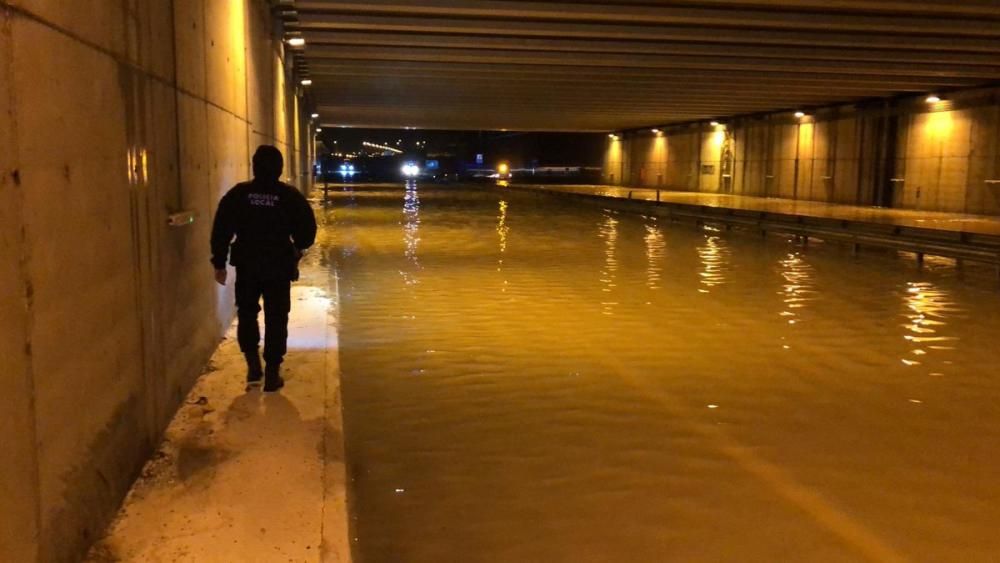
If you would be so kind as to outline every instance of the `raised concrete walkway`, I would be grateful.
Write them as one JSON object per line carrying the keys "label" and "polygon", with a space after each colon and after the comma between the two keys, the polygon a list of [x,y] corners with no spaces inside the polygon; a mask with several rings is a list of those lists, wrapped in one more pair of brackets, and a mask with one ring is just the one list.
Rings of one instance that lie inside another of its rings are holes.
{"label": "raised concrete walkway", "polygon": [[245,392],[245,365],[231,329],[167,430],[165,440],[133,488],[108,535],[93,548],[87,561],[182,562],[350,562],[337,343],[335,281],[319,262],[318,252],[308,255],[302,268],[303,279],[293,286],[288,355],[283,370],[287,386],[279,393]]}
{"label": "raised concrete walkway", "polygon": [[1000,236],[1000,217],[980,215],[868,207],[776,198],[662,190],[654,188],[595,185],[539,185],[513,184],[513,187],[598,196],[621,199],[634,199],[692,206],[701,206],[838,220],[953,232]]}

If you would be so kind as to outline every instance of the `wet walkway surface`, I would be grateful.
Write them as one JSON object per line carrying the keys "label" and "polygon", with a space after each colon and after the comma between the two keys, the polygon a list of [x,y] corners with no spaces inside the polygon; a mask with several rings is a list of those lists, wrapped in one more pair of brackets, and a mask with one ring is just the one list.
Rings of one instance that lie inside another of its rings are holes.
{"label": "wet walkway surface", "polygon": [[945,231],[1000,236],[1000,217],[980,215],[866,207],[810,201],[735,195],[659,190],[654,188],[593,185],[542,185],[514,184],[518,188],[592,195],[613,198],[657,201],[658,190],[660,202],[673,204],[712,207],[831,219]]}
{"label": "wet walkway surface", "polygon": [[289,335],[289,353],[283,368],[286,386],[280,393],[263,394],[260,390],[244,391],[246,366],[231,329],[167,430],[165,440],[134,486],[108,536],[92,549],[88,562],[349,562],[344,460],[335,318],[336,298],[335,281],[324,267],[322,247],[307,255],[302,271],[303,279],[293,287]]}

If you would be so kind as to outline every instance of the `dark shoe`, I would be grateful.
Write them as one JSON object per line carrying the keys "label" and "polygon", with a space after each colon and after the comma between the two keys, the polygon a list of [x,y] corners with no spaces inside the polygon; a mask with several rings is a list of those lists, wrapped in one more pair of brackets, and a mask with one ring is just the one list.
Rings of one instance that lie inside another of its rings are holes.
{"label": "dark shoe", "polygon": [[280,374],[280,364],[267,364],[264,376],[264,383],[263,392],[274,392],[280,390],[284,385],[284,381]]}
{"label": "dark shoe", "polygon": [[264,376],[263,370],[259,356],[255,353],[245,355],[248,367],[247,376],[247,388],[259,385]]}

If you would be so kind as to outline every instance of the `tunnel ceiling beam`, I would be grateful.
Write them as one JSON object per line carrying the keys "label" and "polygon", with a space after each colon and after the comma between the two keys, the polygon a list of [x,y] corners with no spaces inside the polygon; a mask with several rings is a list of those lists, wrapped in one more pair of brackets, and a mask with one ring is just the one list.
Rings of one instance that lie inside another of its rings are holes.
{"label": "tunnel ceiling beam", "polygon": [[746,113],[781,110],[991,84],[1000,82],[1000,4],[992,0],[946,2],[855,0],[682,0],[654,3],[633,1],[430,0],[414,4],[395,0],[294,0],[299,22],[292,27],[308,40],[305,55],[313,82],[312,90],[324,122],[355,126],[556,130],[609,130]]}

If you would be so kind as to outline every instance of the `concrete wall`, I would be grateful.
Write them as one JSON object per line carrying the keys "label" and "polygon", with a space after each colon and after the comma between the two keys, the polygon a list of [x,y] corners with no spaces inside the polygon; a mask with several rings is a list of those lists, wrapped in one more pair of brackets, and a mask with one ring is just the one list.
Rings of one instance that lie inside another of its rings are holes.
{"label": "concrete wall", "polygon": [[991,181],[1000,179],[1000,90],[986,89],[949,94],[944,102],[929,105],[921,99],[883,101],[867,105],[825,108],[800,121],[789,113],[731,120],[718,128],[706,123],[669,128],[659,135],[649,130],[629,132],[616,141],[609,138],[605,159],[604,182],[678,190],[788,198],[859,205],[879,205],[914,209],[1000,215],[1000,184]]}
{"label": "concrete wall", "polygon": [[23,194],[14,164],[17,160],[17,132],[12,112],[11,63],[9,55],[12,48],[11,18],[5,13],[0,13],[0,114],[0,202],[0,274],[0,383],[5,387],[0,396],[0,450],[3,460],[0,470],[0,498],[4,499],[0,509],[0,559],[12,561],[35,561],[38,553],[39,500],[34,413],[32,394],[32,372],[28,345],[30,289],[24,276],[25,244],[22,216]]}
{"label": "concrete wall", "polygon": [[[181,400],[214,349],[232,314],[232,294],[213,283],[208,258],[208,236],[214,208],[225,190],[248,176],[250,152],[262,141],[278,145],[285,153],[291,180],[308,189],[303,141],[311,127],[303,120],[278,31],[265,0],[128,0],[109,2],[66,2],[55,0],[0,0],[0,198],[0,384],[0,437],[4,459],[0,471],[0,561],[74,561],[104,528]],[[198,219],[187,227],[167,227],[168,213],[194,209]]]}

